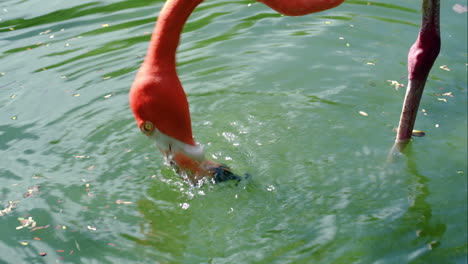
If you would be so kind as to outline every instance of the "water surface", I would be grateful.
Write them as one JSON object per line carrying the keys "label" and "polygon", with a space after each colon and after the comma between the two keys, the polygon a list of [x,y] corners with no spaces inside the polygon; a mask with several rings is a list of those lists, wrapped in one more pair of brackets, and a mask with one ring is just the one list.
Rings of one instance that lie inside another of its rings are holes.
{"label": "water surface", "polygon": [[[441,8],[442,50],[429,77],[416,125],[427,136],[414,139],[405,153],[388,164],[387,155],[392,145],[404,94],[407,53],[417,34],[421,17],[419,1],[347,1],[336,9],[303,17],[283,17],[261,4],[248,1],[207,0],[194,11],[185,28],[178,54],[179,74],[189,98],[195,136],[205,146],[208,157],[231,166],[238,173],[248,172],[254,177],[250,182],[191,187],[164,164],[161,156],[137,128],[128,106],[128,90],[145,53],[156,16],[162,6],[163,1],[73,1],[3,0],[0,8],[0,211],[12,200],[17,206],[0,217],[0,263],[467,263],[467,91],[466,82],[467,34],[466,13],[459,14],[451,8],[456,4],[466,5],[466,1],[443,1]],[[41,229],[17,228],[21,224],[18,218],[32,218]]]}

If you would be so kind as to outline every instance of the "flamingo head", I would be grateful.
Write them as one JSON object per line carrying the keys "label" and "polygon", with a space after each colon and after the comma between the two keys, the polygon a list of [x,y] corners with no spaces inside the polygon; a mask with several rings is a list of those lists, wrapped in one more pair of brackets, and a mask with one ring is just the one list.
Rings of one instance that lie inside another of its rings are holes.
{"label": "flamingo head", "polygon": [[175,72],[176,71],[156,72],[151,72],[142,67],[137,76],[131,88],[129,96],[130,106],[132,110],[138,126],[143,133],[148,136],[153,136],[155,129],[168,136],[190,145],[196,145],[192,135],[191,122],[187,99],[181,84]]}
{"label": "flamingo head", "polygon": [[133,84],[129,95],[130,107],[134,115],[137,124],[142,133],[152,140],[156,145],[165,158],[167,163],[173,166],[178,174],[186,175],[194,184],[206,177],[216,182],[241,178],[232,173],[229,169],[216,162],[205,159],[204,150],[202,146],[196,143],[192,135],[190,116],[187,99],[176,73],[167,72],[163,74],[146,74],[140,70]]}

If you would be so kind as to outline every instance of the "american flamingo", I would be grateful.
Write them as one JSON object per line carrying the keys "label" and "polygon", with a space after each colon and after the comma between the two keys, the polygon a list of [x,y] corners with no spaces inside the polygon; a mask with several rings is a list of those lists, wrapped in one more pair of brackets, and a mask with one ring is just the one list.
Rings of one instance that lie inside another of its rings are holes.
{"label": "american flamingo", "polygon": [[[205,158],[203,147],[196,142],[193,137],[189,109],[186,96],[176,71],[176,52],[184,25],[192,12],[203,0],[167,0],[160,13],[156,23],[145,59],[136,76],[129,93],[130,106],[134,114],[138,126],[143,133],[156,142],[157,146],[169,163],[173,165],[177,171],[186,175],[194,184],[205,177],[212,179],[216,182],[232,179],[240,179],[227,168],[218,163]],[[282,14],[296,16],[317,12],[332,8],[340,4],[345,0],[259,0]],[[419,69],[419,63],[412,63],[410,67],[411,87],[422,87],[432,64]],[[425,49],[420,50],[419,42],[424,44],[426,39],[425,32],[436,32],[433,30],[429,31],[423,26],[416,47],[411,49],[409,57],[413,58],[417,61],[422,58],[426,61]],[[411,124],[411,118],[416,118],[414,113],[412,117],[403,119],[405,124],[399,124],[412,130],[412,125],[405,126],[406,122]],[[423,3],[430,2],[438,2],[438,0],[423,0]],[[404,111],[404,117],[413,112]],[[419,53],[415,56],[411,54],[413,50]],[[423,20],[423,24],[427,21],[435,21],[435,19]],[[399,142],[403,142],[403,137],[398,137]],[[411,107],[418,107],[413,103],[409,103]],[[418,77],[425,74],[425,78]],[[439,5],[431,5],[435,7]]]}

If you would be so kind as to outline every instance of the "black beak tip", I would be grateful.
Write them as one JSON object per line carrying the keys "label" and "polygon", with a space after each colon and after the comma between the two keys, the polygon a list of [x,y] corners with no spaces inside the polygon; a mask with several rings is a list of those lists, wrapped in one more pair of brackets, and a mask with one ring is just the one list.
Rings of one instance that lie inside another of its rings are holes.
{"label": "black beak tip", "polygon": [[228,181],[235,181],[238,183],[242,180],[246,180],[251,178],[251,174],[245,174],[244,177],[234,174],[229,167],[227,167],[222,165],[220,166],[212,169],[214,172],[214,182],[217,183]]}

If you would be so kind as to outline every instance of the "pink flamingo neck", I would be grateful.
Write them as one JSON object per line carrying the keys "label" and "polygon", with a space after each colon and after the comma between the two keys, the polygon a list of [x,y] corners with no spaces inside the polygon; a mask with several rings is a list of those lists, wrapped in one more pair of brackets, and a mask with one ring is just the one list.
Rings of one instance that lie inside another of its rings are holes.
{"label": "pink flamingo neck", "polygon": [[158,17],[157,22],[152,35],[148,51],[145,60],[145,65],[155,69],[160,69],[162,66],[165,69],[171,69],[175,70],[176,66],[176,51],[179,43],[183,28],[188,18],[193,11],[203,0],[167,0]]}
{"label": "pink flamingo neck", "polygon": [[130,105],[135,116],[138,125],[141,130],[145,122],[149,122],[163,134],[189,145],[197,145],[192,135],[191,120],[187,98],[177,74],[176,67],[176,53],[183,27],[191,13],[203,0],[168,0],[161,11],[152,35],[147,54],[143,63],[137,75],[130,91]]}

